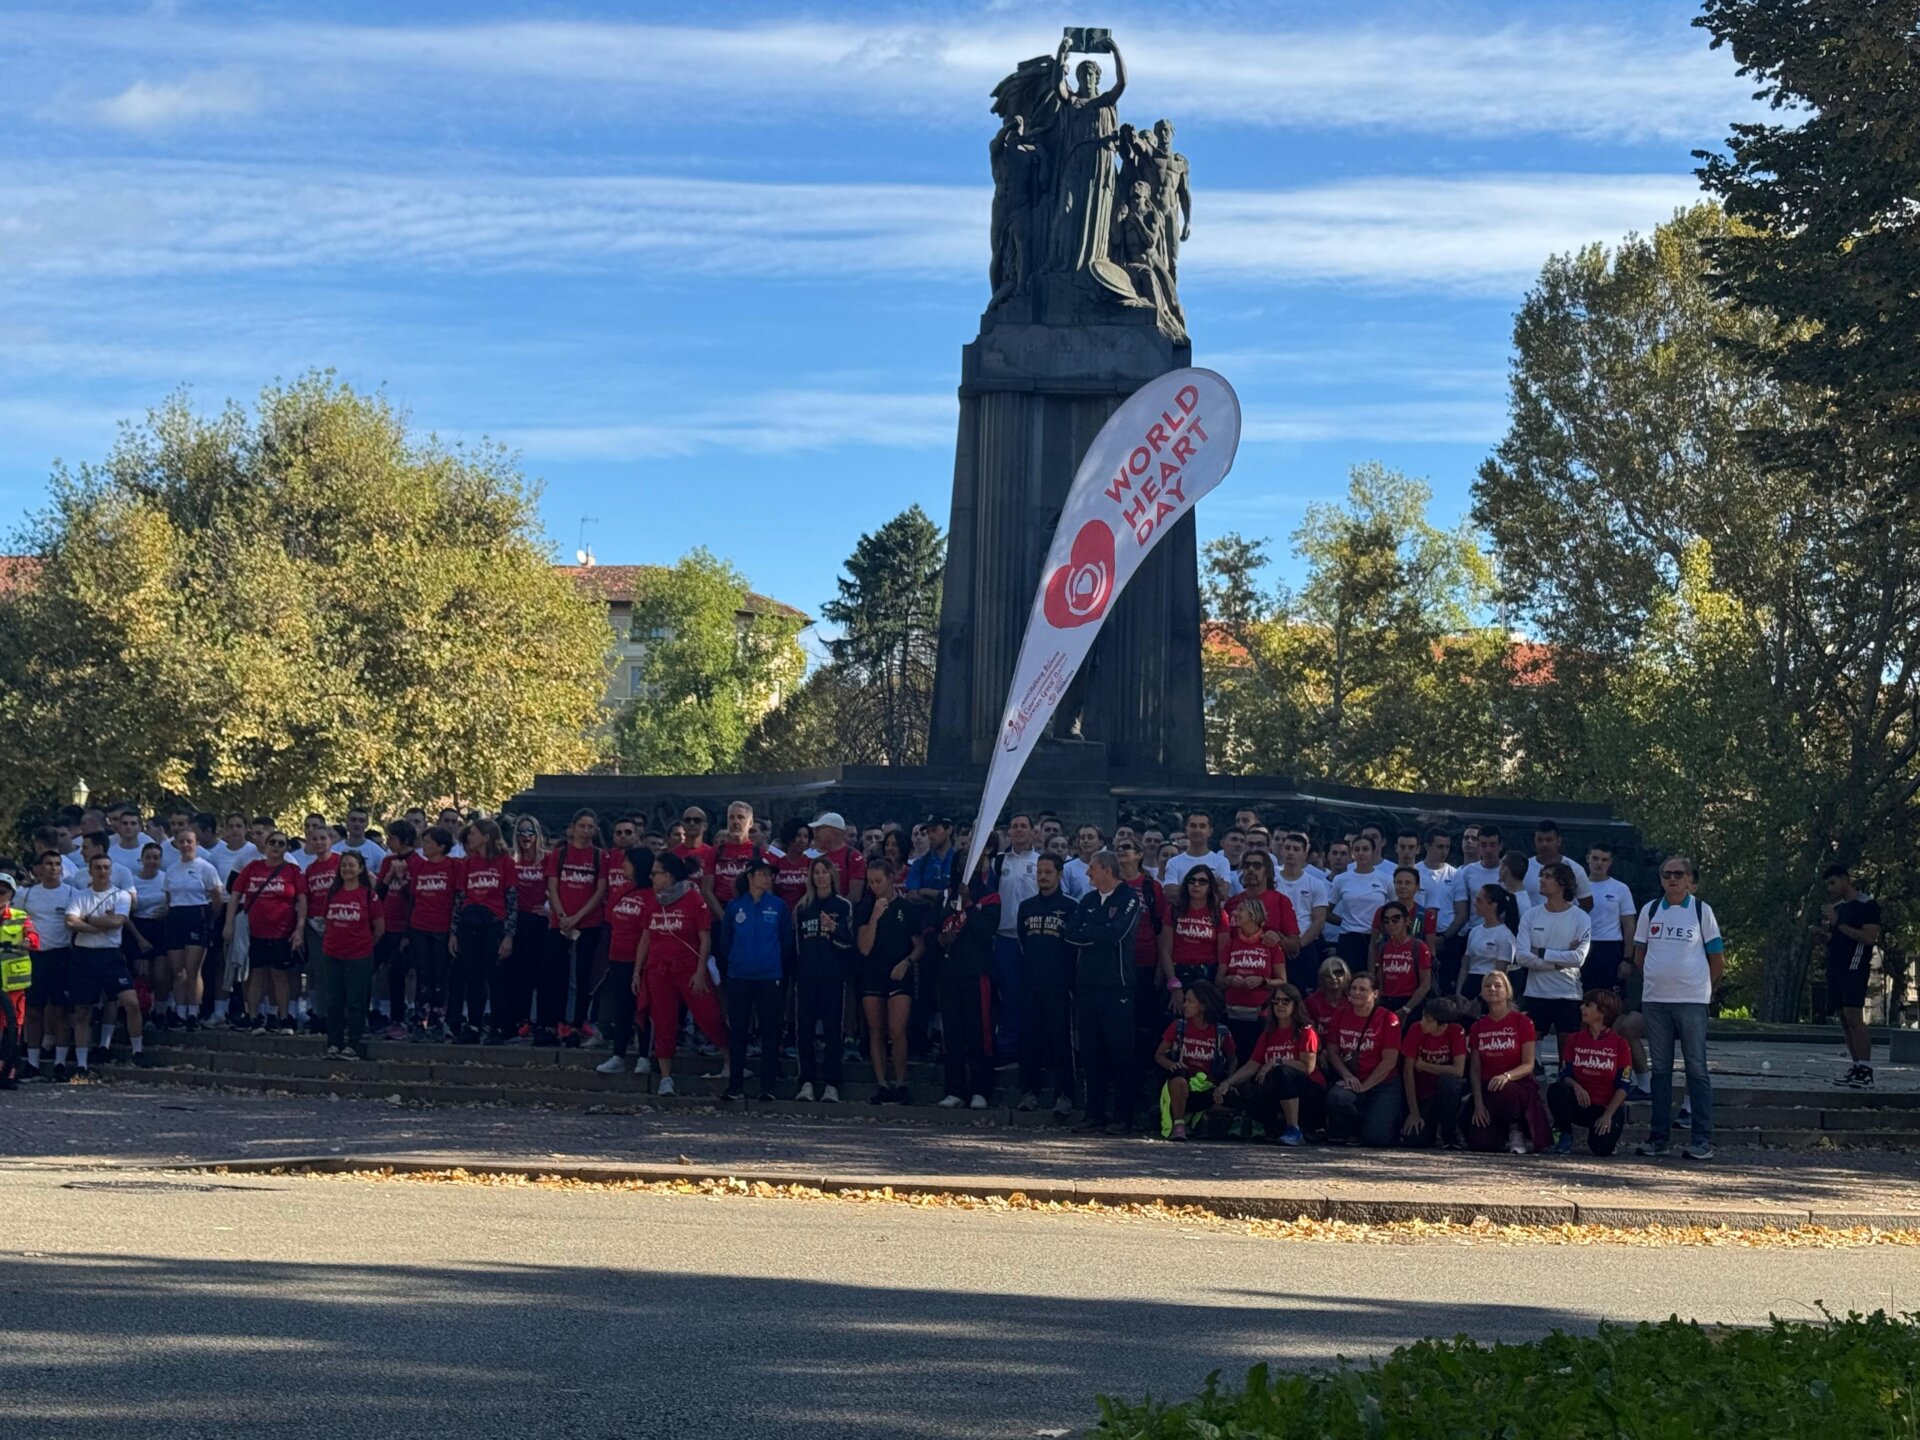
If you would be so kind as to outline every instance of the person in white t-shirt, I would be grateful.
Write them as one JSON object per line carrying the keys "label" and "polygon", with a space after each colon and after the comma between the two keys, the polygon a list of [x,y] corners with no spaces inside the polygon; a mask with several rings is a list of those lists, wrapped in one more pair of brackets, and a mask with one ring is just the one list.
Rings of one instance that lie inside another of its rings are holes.
{"label": "person in white t-shirt", "polygon": [[1592,941],[1583,980],[1584,987],[1622,990],[1632,969],[1625,959],[1626,941],[1635,923],[1635,904],[1629,886],[1610,874],[1614,858],[1612,845],[1595,841],[1589,848],[1587,859],[1591,905]]}
{"label": "person in white t-shirt", "polygon": [[1574,876],[1571,864],[1560,860],[1541,867],[1542,901],[1523,916],[1518,938],[1516,960],[1528,973],[1524,1009],[1543,1041],[1549,1033],[1556,1037],[1556,1055],[1564,1063],[1573,1039],[1581,1028],[1582,973],[1591,944],[1591,917],[1573,902]]}
{"label": "person in white t-shirt", "polygon": [[1288,832],[1280,841],[1281,865],[1274,877],[1274,888],[1287,897],[1293,908],[1300,931],[1296,950],[1287,958],[1288,978],[1305,994],[1318,984],[1318,971],[1326,949],[1324,933],[1330,910],[1330,889],[1324,877],[1305,864],[1310,842],[1303,832]]}
{"label": "person in white t-shirt", "polygon": [[377,875],[388,853],[378,842],[370,838],[367,833],[371,814],[364,806],[356,806],[347,813],[344,822],[345,836],[331,847],[334,854],[338,855],[350,850],[359,855],[365,864],[369,875]]}
{"label": "person in white t-shirt", "polygon": [[55,1060],[46,1077],[58,1082],[68,1079],[64,1038],[67,1031],[72,934],[65,918],[76,891],[65,879],[65,868],[58,850],[50,847],[40,850],[34,870],[36,880],[17,896],[19,904],[39,936],[39,950],[33,955],[24,1032],[26,1064],[19,1073],[22,1079],[40,1078],[43,1039],[56,1047]]}
{"label": "person in white t-shirt", "polygon": [[1515,968],[1521,919],[1515,896],[1495,881],[1482,886],[1473,893],[1473,907],[1478,924],[1467,935],[1458,992],[1462,999],[1478,1002],[1484,977],[1496,971],[1507,972]]}
{"label": "person in white t-shirt", "polygon": [[1067,897],[1076,901],[1085,896],[1091,889],[1088,868],[1090,861],[1103,848],[1104,838],[1098,826],[1090,823],[1080,825],[1074,833],[1075,854],[1064,865],[1061,878],[1061,890]]}
{"label": "person in white t-shirt", "polygon": [[1338,953],[1352,974],[1361,974],[1369,969],[1373,920],[1379,907],[1393,897],[1392,871],[1377,863],[1377,853],[1372,836],[1363,832],[1352,841],[1353,862],[1351,868],[1333,874],[1330,883],[1330,906],[1339,921]]}
{"label": "person in white t-shirt", "polygon": [[1424,857],[1415,862],[1414,867],[1420,877],[1419,902],[1423,910],[1432,912],[1436,929],[1433,945],[1435,973],[1434,978],[1435,994],[1453,993],[1458,974],[1460,944],[1454,936],[1455,907],[1454,884],[1455,868],[1451,863],[1451,839],[1444,829],[1430,826],[1423,838]]}
{"label": "person in white t-shirt", "polygon": [[74,938],[69,980],[76,1077],[89,1074],[92,1010],[97,1005],[104,1006],[101,1050],[111,1048],[114,1006],[125,1014],[135,1063],[144,1065],[141,1009],[122,947],[122,930],[133,908],[134,892],[114,885],[112,878],[114,865],[102,844],[89,863],[89,886],[75,890],[65,918]]}
{"label": "person in white t-shirt", "polygon": [[1442,934],[1446,937],[1458,936],[1464,944],[1470,942],[1472,932],[1481,925],[1481,916],[1474,902],[1479,893],[1488,885],[1500,885],[1502,834],[1496,825],[1486,824],[1476,828],[1475,849],[1469,853],[1467,862],[1457,869],[1452,878],[1454,921]]}
{"label": "person in white t-shirt", "polygon": [[[116,810],[111,818],[112,835],[107,852],[116,863],[137,874],[141,867],[141,854],[146,844],[155,842],[142,830],[140,812],[137,806],[125,805]],[[163,846],[163,863],[170,863],[172,847],[168,844]]]}
{"label": "person in white t-shirt", "polygon": [[112,866],[110,882],[115,889],[132,890],[133,871],[111,859],[110,832],[100,831],[82,835],[81,840],[81,850],[83,861],[83,873],[87,878],[87,883],[91,883],[91,861],[96,856],[106,856]]}
{"label": "person in white t-shirt", "polygon": [[1573,897],[1583,909],[1591,910],[1591,891],[1589,877],[1581,864],[1562,855],[1563,838],[1556,822],[1548,818],[1536,822],[1533,835],[1534,855],[1528,862],[1524,885],[1529,898],[1537,904],[1540,900],[1539,876],[1544,866],[1556,863],[1568,863],[1576,878],[1578,893]]}
{"label": "person in white t-shirt", "polygon": [[1234,878],[1226,857],[1210,848],[1212,829],[1210,817],[1205,812],[1195,811],[1188,816],[1185,823],[1186,849],[1167,860],[1160,878],[1164,887],[1178,893],[1186,875],[1196,866],[1204,865],[1218,876],[1224,889],[1230,888]]}
{"label": "person in white t-shirt", "polygon": [[260,850],[249,839],[247,818],[242,812],[231,812],[223,819],[221,837],[205,853],[205,857],[214,867],[223,885],[230,889],[232,876],[254,860],[261,858]]}
{"label": "person in white t-shirt", "polygon": [[1697,876],[1690,858],[1670,855],[1659,868],[1663,897],[1647,903],[1639,912],[1634,938],[1643,980],[1642,1010],[1652,1067],[1652,1111],[1647,1139],[1636,1146],[1636,1154],[1658,1158],[1670,1153],[1673,1053],[1677,1041],[1682,1054],[1692,1126],[1691,1140],[1681,1153],[1691,1160],[1712,1159],[1712,1095],[1706,1048],[1708,1008],[1724,968],[1724,947],[1712,908],[1693,894]]}
{"label": "person in white t-shirt", "polygon": [[180,858],[166,868],[168,911],[166,924],[168,960],[172,975],[174,1024],[192,1031],[200,1028],[199,1012],[203,991],[202,970],[206,952],[226,900],[226,891],[215,867],[199,853],[197,832],[190,826],[178,832],[174,841]]}

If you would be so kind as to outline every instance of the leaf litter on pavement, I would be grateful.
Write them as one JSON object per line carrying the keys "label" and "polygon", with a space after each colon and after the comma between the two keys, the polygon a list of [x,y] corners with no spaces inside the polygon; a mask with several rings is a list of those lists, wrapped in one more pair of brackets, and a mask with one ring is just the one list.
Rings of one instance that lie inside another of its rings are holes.
{"label": "leaf litter on pavement", "polygon": [[470,1171],[460,1167],[429,1170],[398,1170],[388,1167],[332,1172],[292,1166],[253,1173],[334,1181],[455,1185],[582,1192],[616,1192],[714,1200],[744,1199],[860,1205],[892,1205],[927,1210],[1086,1216],[1121,1222],[1164,1223],[1275,1240],[1355,1244],[1401,1244],[1424,1243],[1587,1246],[1848,1249],[1874,1245],[1920,1246],[1920,1230],[1807,1224],[1780,1227],[1652,1224],[1624,1227],[1585,1223],[1532,1224],[1497,1222],[1483,1215],[1467,1221],[1414,1219],[1374,1222],[1236,1215],[1227,1209],[1157,1201],[1110,1203],[1097,1200],[1036,1199],[1018,1191],[986,1195],[892,1187],[824,1189],[807,1185],[727,1178],[585,1180],[558,1174]]}

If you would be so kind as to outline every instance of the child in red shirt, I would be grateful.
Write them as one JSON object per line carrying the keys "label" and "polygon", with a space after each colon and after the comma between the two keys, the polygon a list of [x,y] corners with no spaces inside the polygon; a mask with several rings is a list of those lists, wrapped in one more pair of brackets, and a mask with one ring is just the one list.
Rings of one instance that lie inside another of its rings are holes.
{"label": "child in red shirt", "polygon": [[1181,1017],[1167,1027],[1154,1060],[1169,1076],[1162,1091],[1163,1132],[1170,1140],[1185,1141],[1188,1137],[1187,1114],[1204,1112],[1213,1104],[1215,1087],[1238,1067],[1233,1037],[1225,1025],[1226,1005],[1220,990],[1209,981],[1198,980],[1184,988]]}
{"label": "child in red shirt", "polygon": [[1587,990],[1581,1004],[1582,1029],[1569,1041],[1560,1076],[1547,1090],[1547,1103],[1558,1135],[1554,1153],[1567,1154],[1573,1149],[1575,1126],[1587,1126],[1589,1151],[1599,1157],[1613,1154],[1626,1123],[1626,1103],[1631,1081],[1631,1052],[1627,1041],[1610,1029],[1620,1012],[1620,997],[1611,987]]}
{"label": "child in red shirt", "polygon": [[1408,1114],[1401,1131],[1403,1144],[1463,1149],[1459,1125],[1465,1087],[1467,1036],[1460,1020],[1467,1013],[1465,1003],[1444,995],[1427,1002],[1417,1023],[1407,1026],[1402,1041],[1402,1074]]}

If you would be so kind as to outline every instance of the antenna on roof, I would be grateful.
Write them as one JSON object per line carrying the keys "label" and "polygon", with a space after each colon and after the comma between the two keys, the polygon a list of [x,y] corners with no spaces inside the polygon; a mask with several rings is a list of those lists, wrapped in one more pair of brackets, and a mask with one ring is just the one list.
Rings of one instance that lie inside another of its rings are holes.
{"label": "antenna on roof", "polygon": [[587,526],[597,523],[597,517],[584,516],[580,517],[579,546],[576,551],[576,560],[579,565],[590,567],[597,563],[594,555],[587,541]]}

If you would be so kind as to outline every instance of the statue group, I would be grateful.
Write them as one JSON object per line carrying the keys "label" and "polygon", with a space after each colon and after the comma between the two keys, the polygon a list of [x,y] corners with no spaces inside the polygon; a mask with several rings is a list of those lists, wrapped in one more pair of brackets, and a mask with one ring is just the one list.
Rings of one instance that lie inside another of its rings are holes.
{"label": "statue group", "polygon": [[[995,187],[992,217],[989,313],[1027,301],[1031,319],[1083,324],[1111,305],[1151,311],[1160,332],[1178,343],[1188,339],[1176,288],[1179,246],[1190,234],[1191,208],[1187,159],[1173,149],[1173,125],[1163,118],[1147,131],[1117,121],[1117,104],[1126,87],[1125,61],[1108,31],[1068,28],[1055,54],[1025,61],[994,89],[992,109],[1002,123],[989,148]],[[1100,63],[1086,57],[1069,73],[1069,57],[1076,52],[1112,56],[1114,87],[1103,92]]]}

